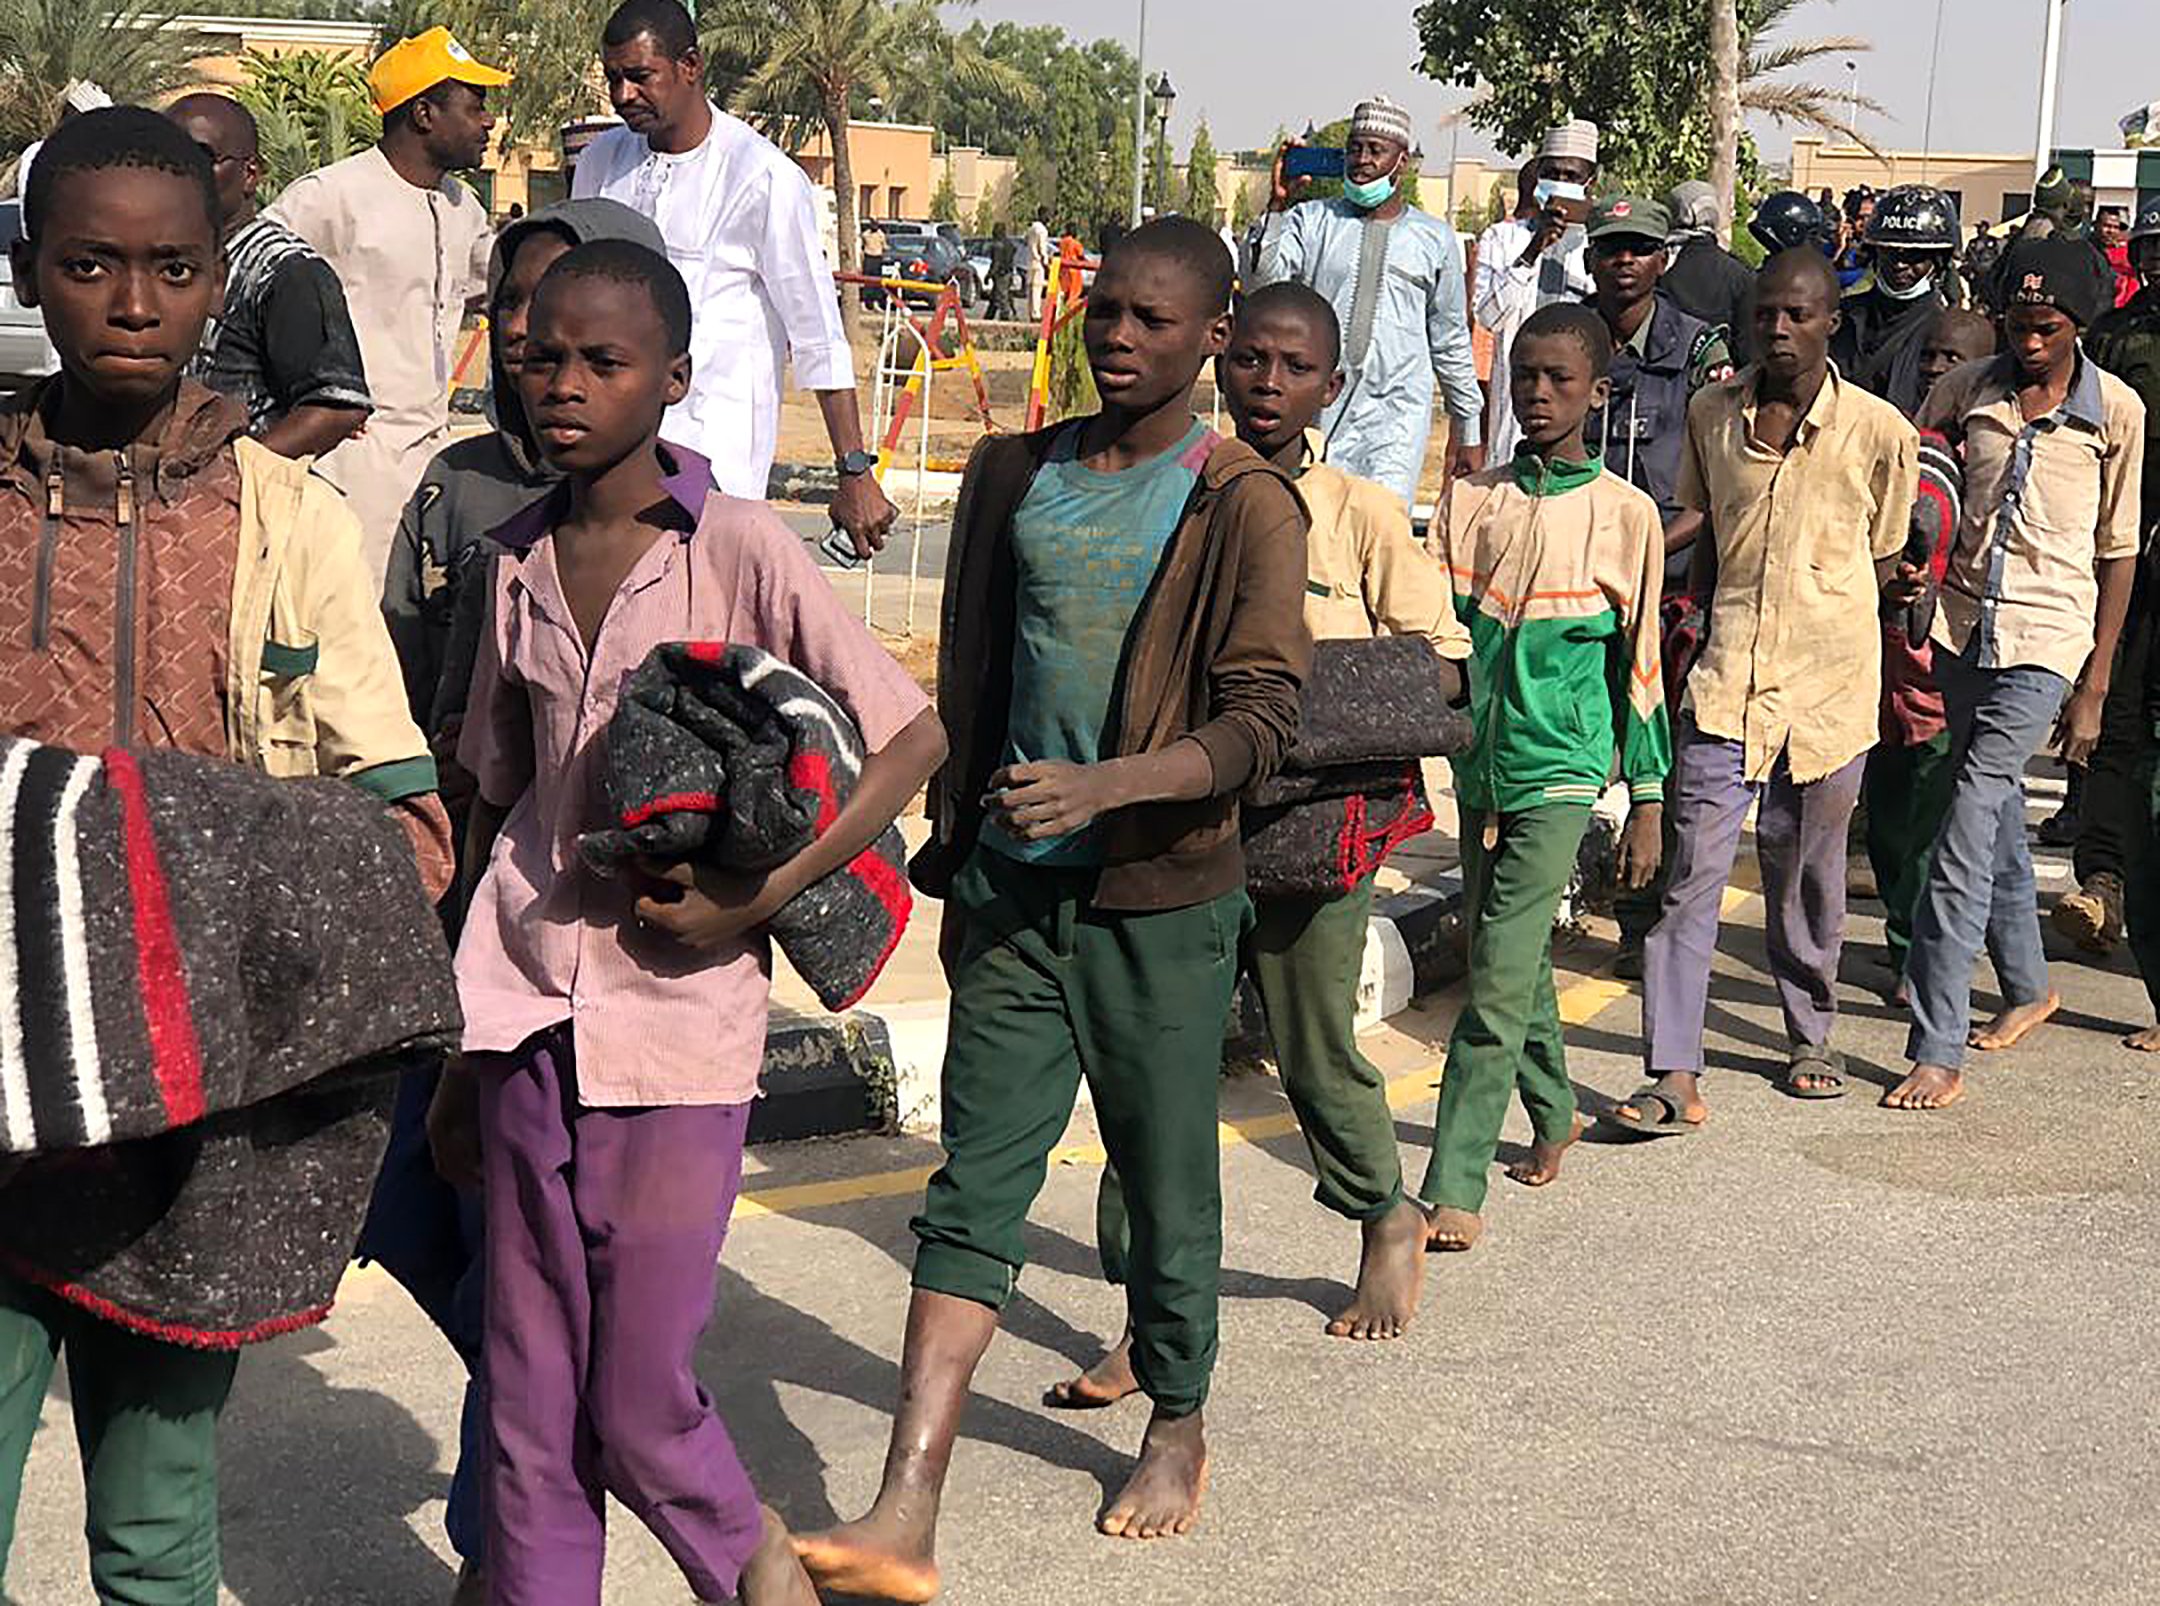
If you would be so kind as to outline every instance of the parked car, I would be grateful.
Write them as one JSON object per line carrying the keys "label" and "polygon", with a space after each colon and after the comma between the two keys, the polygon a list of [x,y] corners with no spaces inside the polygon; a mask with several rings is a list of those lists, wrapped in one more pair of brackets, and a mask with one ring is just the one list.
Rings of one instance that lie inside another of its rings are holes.
{"label": "parked car", "polygon": [[[960,242],[941,233],[917,229],[905,229],[896,224],[885,228],[887,246],[885,269],[888,276],[929,283],[957,283],[963,301],[972,306],[980,296],[982,283],[968,259],[966,248]],[[935,295],[922,291],[903,292],[910,305],[929,306],[935,303]]]}
{"label": "parked car", "polygon": [[[41,314],[36,309],[22,307],[15,297],[11,277],[0,272],[0,391],[21,388],[58,370],[57,356],[45,332]],[[22,234],[19,200],[0,201],[0,255],[10,249]]]}

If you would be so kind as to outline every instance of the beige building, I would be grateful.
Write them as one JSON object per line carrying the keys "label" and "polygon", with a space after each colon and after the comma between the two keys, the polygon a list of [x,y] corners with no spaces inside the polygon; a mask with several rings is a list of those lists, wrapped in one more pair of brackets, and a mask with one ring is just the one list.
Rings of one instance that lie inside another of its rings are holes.
{"label": "beige building", "polygon": [[[934,131],[926,125],[857,121],[849,125],[848,145],[856,191],[856,211],[859,219],[927,219],[934,186],[932,145]],[[816,183],[829,191],[833,182],[833,155],[829,138],[821,129],[791,154]]]}
{"label": "beige building", "polygon": [[1904,184],[1927,184],[1947,191],[1958,204],[1960,220],[1969,232],[1982,220],[1998,224],[2021,216],[2030,209],[2033,186],[2033,159],[2030,152],[2012,154],[1888,151],[1878,155],[1854,144],[1833,144],[1813,135],[1797,137],[1793,143],[1791,187],[1814,196],[1827,187],[1840,200],[1846,191],[1864,185],[1880,190]]}

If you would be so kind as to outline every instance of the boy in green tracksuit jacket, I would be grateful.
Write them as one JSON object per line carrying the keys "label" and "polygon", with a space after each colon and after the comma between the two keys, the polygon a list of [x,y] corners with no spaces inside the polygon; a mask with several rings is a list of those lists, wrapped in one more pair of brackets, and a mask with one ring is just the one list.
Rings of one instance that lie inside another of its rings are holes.
{"label": "boy in green tracksuit jacket", "polygon": [[1658,611],[1664,551],[1658,506],[1586,452],[1583,420],[1603,402],[1613,348],[1602,320],[1587,307],[1555,304],[1526,321],[1511,349],[1509,384],[1523,440],[1514,459],[1455,484],[1442,539],[1458,616],[1472,635],[1469,683],[1475,741],[1452,765],[1461,820],[1463,874],[1470,925],[1469,995],[1450,1041],[1438,1109],[1433,1153],[1419,1197],[1431,1213],[1430,1248],[1464,1251],[1481,1235],[1483,1200],[1511,1089],[1519,1090],[1534,1125],[1532,1153],[1508,1174],[1532,1187],[1551,1182],[1580,1127],[1567,1070],[1550,963],[1551,927],[1594,803],[1607,785],[1616,753],[1633,802],[1619,850],[1622,882],[1640,888],[1655,872],[1671,739],[1660,668]]}

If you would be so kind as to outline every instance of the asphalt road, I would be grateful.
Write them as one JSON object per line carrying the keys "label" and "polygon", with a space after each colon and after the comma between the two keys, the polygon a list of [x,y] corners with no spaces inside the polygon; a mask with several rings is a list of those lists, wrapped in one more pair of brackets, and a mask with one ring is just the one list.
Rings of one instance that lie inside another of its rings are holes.
{"label": "asphalt road", "polygon": [[[1101,1539],[1089,1527],[1143,1425],[1138,1404],[1077,1418],[1039,1408],[1042,1385],[1089,1359],[1120,1316],[1093,1272],[1091,1133],[1079,1122],[1036,1211],[1035,1264],[981,1375],[949,1492],[943,1552],[953,1606],[1345,1601],[1528,1606],[1850,1603],[1854,1606],[2090,1606],[2149,1601],[2160,1578],[2153,1311],[2160,1296],[2160,1065],[2117,1046],[2150,1013],[2128,968],[2058,962],[2066,1014],[2025,1048],[1982,1065],[1964,1105],[1935,1117],[1781,1098],[1767,1082],[1783,1051],[1753,900],[1736,900],[1713,994],[1713,1125],[1698,1137],[1585,1143],[1554,1188],[1531,1194],[1496,1178],[1483,1245],[1432,1265],[1421,1322],[1401,1344],[1355,1347],[1320,1331],[1351,1270],[1349,1230],[1312,1206],[1305,1160],[1271,1079],[1228,1083],[1226,1335],[1211,1424],[1214,1488],[1195,1536],[1148,1546]],[[447,1352],[395,1288],[362,1273],[325,1329],[250,1353],[225,1429],[226,1600],[250,1606],[411,1606],[444,1598],[451,1582],[440,1522],[459,1382]],[[934,1157],[926,1142],[867,1140],[767,1152],[734,1229],[702,1365],[765,1492],[797,1526],[857,1512],[874,1488],[893,1396],[914,1187],[901,1173]],[[33,1451],[11,1584],[21,1606],[84,1600],[75,1456],[58,1394]],[[1638,1003],[1598,972],[1610,949],[1586,938],[1561,954],[1573,1071],[1592,1109],[1634,1086]],[[1436,1060],[1453,1006],[1443,997],[1368,1040],[1396,1083],[1406,1164],[1423,1165]],[[1893,1078],[1903,1026],[1868,990],[1877,927],[1856,918],[1840,1036],[1871,1083]],[[608,1606],[689,1599],[655,1542],[618,1511]]]}

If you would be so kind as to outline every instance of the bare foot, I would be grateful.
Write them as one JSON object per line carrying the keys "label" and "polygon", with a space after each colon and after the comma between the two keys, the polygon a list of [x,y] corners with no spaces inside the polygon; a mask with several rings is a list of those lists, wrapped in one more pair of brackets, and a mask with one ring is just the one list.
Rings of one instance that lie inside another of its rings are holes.
{"label": "bare foot", "polygon": [[1916,1067],[1900,1084],[1885,1095],[1881,1102],[1884,1107],[1903,1110],[1929,1111],[1946,1109],[1960,1100],[1966,1091],[1962,1072],[1941,1066],[1921,1065]]}
{"label": "bare foot", "polygon": [[1097,1522],[1101,1533],[1131,1539],[1154,1539],[1188,1534],[1195,1524],[1207,1484],[1208,1466],[1201,1412],[1177,1418],[1153,1417],[1147,1429],[1139,1460],[1131,1477]]}
{"label": "bare foot", "polygon": [[931,1601],[940,1593],[941,1577],[933,1555],[924,1545],[904,1533],[898,1523],[874,1511],[862,1520],[819,1532],[793,1536],[793,1550],[818,1590],[839,1595],[918,1606]]}
{"label": "bare foot", "polygon": [[2160,1052],[2160,1025],[2136,1033],[2126,1039],[2124,1046],[2135,1051],[2147,1053]]}
{"label": "bare foot", "polygon": [[1534,1139],[1527,1158],[1506,1168],[1505,1174],[1512,1180],[1529,1187],[1543,1187],[1557,1179],[1565,1152],[1578,1141],[1584,1130],[1584,1120],[1578,1115],[1573,1118],[1569,1136],[1557,1144]]}
{"label": "bare foot", "polygon": [[2053,1017],[2061,1007],[2060,993],[2051,992],[2044,1000],[2008,1008],[1988,1026],[1974,1031],[1969,1038],[1970,1046],[1983,1052],[2012,1049],[2032,1031]]}
{"label": "bare foot", "polygon": [[1448,1207],[1436,1207],[1429,1212],[1426,1247],[1429,1252],[1464,1252],[1474,1247],[1482,1235],[1484,1225],[1480,1216],[1474,1212]]}
{"label": "bare foot", "polygon": [[1390,1340],[1399,1338],[1417,1314],[1424,1272],[1422,1259],[1428,1228],[1424,1210],[1405,1198],[1385,1215],[1363,1224],[1361,1260],[1353,1301],[1326,1326],[1329,1336],[1362,1340]]}
{"label": "bare foot", "polygon": [[1131,1362],[1131,1339],[1128,1333],[1096,1364],[1072,1379],[1055,1384],[1044,1394],[1044,1404],[1053,1408],[1072,1410],[1100,1409],[1112,1405],[1137,1392],[1139,1387]]}
{"label": "bare foot", "polygon": [[744,1565],[738,1587],[739,1606],[818,1606],[818,1596],[795,1551],[787,1527],[770,1507],[761,1507],[763,1533],[758,1547]]}

